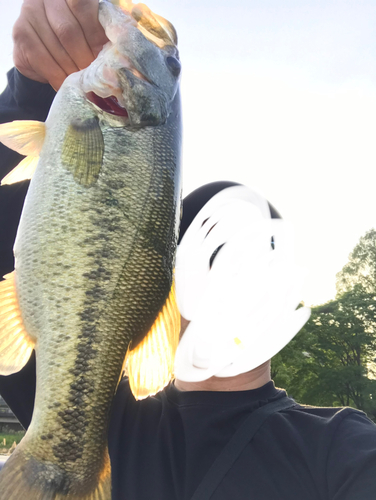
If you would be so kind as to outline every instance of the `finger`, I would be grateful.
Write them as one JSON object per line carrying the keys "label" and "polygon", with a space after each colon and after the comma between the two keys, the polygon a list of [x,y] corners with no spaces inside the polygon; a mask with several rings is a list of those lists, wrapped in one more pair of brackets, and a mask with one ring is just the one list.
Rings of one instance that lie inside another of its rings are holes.
{"label": "finger", "polygon": [[98,0],[66,0],[71,11],[79,23],[87,41],[95,57],[98,55],[104,44],[108,42],[108,38],[106,36],[103,28],[98,19],[99,4]]}
{"label": "finger", "polygon": [[43,3],[39,10],[34,3],[25,2],[22,9],[22,17],[28,21],[31,25],[39,38],[58,65],[60,66],[66,75],[68,75],[79,70],[79,69],[72,59],[67,53],[59,41],[49,25],[43,5]]}
{"label": "finger", "polygon": [[87,42],[83,31],[79,23],[72,13],[64,0],[45,0],[45,9],[48,22],[59,41],[79,69],[85,68],[94,60],[94,56]]}
{"label": "finger", "polygon": [[44,83],[48,82],[57,91],[65,79],[67,75],[63,69],[56,62],[38,36],[31,24],[23,22],[22,23],[16,22],[13,30],[14,46],[14,52],[13,54],[15,67],[25,76],[31,79]]}

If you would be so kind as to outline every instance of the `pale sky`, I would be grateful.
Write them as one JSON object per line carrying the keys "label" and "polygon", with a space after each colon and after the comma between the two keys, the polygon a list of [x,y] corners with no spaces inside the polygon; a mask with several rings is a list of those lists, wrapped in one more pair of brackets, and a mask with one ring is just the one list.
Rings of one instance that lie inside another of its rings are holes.
{"label": "pale sky", "polygon": [[[376,225],[375,197],[376,139],[376,1],[314,0],[242,0],[238,2],[185,0],[150,0],[147,4],[154,11],[170,20],[177,28],[183,70],[182,83],[184,134],[184,195],[206,182],[224,179],[236,181],[259,189],[295,227],[297,261],[309,270],[302,298],[308,304],[322,303],[335,296],[335,276],[347,261],[348,256],[362,234]],[[5,87],[5,73],[12,65],[12,26],[21,6],[20,0],[5,3],[0,20],[0,86]]]}

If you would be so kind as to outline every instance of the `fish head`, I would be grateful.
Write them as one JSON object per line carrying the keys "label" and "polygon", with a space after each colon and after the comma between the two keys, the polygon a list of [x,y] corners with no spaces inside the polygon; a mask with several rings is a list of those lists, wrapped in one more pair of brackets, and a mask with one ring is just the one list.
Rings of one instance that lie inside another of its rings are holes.
{"label": "fish head", "polygon": [[177,46],[177,36],[174,27],[165,19],[155,14],[144,4],[134,4],[125,1],[120,5],[115,5],[107,1],[101,1],[99,7],[99,20],[103,27],[109,40],[93,63],[81,73],[81,87],[87,99],[104,113],[119,117],[122,125],[136,128],[161,125],[167,120],[178,88],[181,68]]}

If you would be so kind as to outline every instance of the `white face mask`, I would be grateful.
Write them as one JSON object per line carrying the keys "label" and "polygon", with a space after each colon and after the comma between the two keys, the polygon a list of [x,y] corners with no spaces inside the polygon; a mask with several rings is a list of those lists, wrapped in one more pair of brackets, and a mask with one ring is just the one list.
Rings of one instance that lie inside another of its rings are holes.
{"label": "white face mask", "polygon": [[295,266],[293,255],[293,237],[291,225],[280,219],[271,219],[268,202],[262,196],[244,186],[234,186],[221,191],[210,199],[197,215],[187,230],[178,248],[175,274],[177,301],[182,316],[190,321],[177,350],[175,361],[175,377],[185,381],[202,381],[214,376],[221,377],[235,376],[257,367],[279,352],[296,334],[310,317],[310,308],[296,309],[300,301],[300,292],[305,272]]}

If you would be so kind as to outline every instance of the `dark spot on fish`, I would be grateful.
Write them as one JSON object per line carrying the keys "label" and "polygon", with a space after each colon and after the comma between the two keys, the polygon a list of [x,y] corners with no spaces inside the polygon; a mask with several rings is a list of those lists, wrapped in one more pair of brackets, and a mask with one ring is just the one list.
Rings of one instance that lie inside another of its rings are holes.
{"label": "dark spot on fish", "polygon": [[94,289],[90,289],[85,292],[86,295],[91,297],[94,299],[99,300],[105,297],[106,293],[103,289],[98,286],[96,286],[92,288]]}
{"label": "dark spot on fish", "polygon": [[91,338],[96,331],[96,325],[94,324],[84,324],[82,328],[81,333],[79,336],[79,338],[85,338],[85,336],[88,340],[88,344],[90,342]]}
{"label": "dark spot on fish", "polygon": [[88,237],[83,240],[83,244],[86,245],[91,245],[94,241],[95,240],[94,236],[90,236],[92,237]]}
{"label": "dark spot on fish", "polygon": [[125,182],[121,180],[118,179],[114,180],[109,179],[106,184],[107,184],[108,187],[113,190],[120,190],[124,189],[125,185]]}
{"label": "dark spot on fish", "polygon": [[110,207],[118,206],[119,205],[119,201],[117,199],[110,197],[105,200],[105,204]]}
{"label": "dark spot on fish", "polygon": [[54,446],[53,449],[55,456],[63,462],[74,462],[81,458],[82,458],[83,444],[76,441],[72,439],[68,438],[69,439],[62,440],[59,444]]}
{"label": "dark spot on fish", "polygon": [[90,307],[91,308],[86,308],[84,311],[79,314],[80,319],[84,322],[90,322],[90,321],[95,310],[94,308]]}
{"label": "dark spot on fish", "polygon": [[44,463],[37,460],[31,456],[27,460],[23,467],[23,474],[27,481],[35,487],[36,489],[43,490],[45,498],[52,498],[50,493],[59,494],[65,497],[68,495],[71,489],[71,480],[67,472],[57,465],[50,463]]}
{"label": "dark spot on fish", "polygon": [[111,257],[111,253],[112,252],[108,251],[103,250],[101,254],[101,257],[105,259],[107,259]]}

